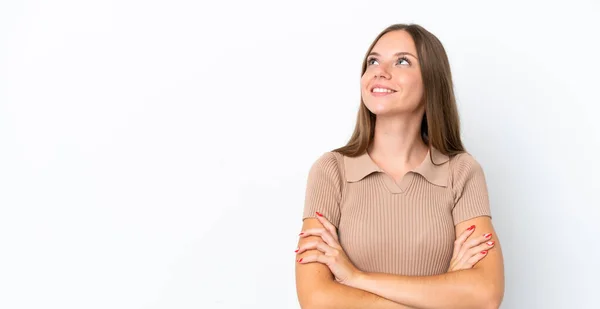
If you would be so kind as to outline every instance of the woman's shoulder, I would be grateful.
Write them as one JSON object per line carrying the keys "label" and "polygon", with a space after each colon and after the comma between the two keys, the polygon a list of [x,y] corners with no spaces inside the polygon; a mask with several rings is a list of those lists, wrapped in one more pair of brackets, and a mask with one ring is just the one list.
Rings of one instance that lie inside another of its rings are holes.
{"label": "woman's shoulder", "polygon": [[460,153],[459,153],[450,157],[450,164],[453,171],[461,171],[473,169],[482,168],[478,160],[470,153],[465,151]]}
{"label": "woman's shoulder", "polygon": [[343,160],[343,156],[341,153],[334,151],[325,151],[320,154],[313,163],[313,164],[326,165],[326,166],[339,165]]}
{"label": "woman's shoulder", "polygon": [[474,180],[477,181],[484,181],[485,178],[483,169],[481,165],[474,155],[470,153],[466,152],[462,152],[450,158],[450,170],[451,174],[452,186],[455,189],[461,189],[468,183]]}
{"label": "woman's shoulder", "polygon": [[333,151],[325,151],[320,154],[315,160],[314,158],[311,168],[311,172],[317,172],[320,174],[325,174],[331,177],[342,177],[343,171],[343,156],[341,153]]}

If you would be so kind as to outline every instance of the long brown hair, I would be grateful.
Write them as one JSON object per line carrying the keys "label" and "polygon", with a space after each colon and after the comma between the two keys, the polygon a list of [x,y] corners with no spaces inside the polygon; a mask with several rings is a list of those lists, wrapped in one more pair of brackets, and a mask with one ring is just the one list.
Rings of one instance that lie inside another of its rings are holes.
{"label": "long brown hair", "polygon": [[[425,111],[421,125],[421,136],[425,144],[436,149],[449,157],[465,151],[460,135],[460,123],[455,98],[449,62],[445,49],[437,37],[418,24],[394,24],[383,30],[375,39],[367,51],[362,64],[362,70],[361,77],[365,73],[367,66],[367,57],[379,39],[388,32],[402,30],[408,32],[414,41],[418,54],[424,88]],[[346,146],[331,150],[353,158],[366,152],[373,139],[375,127],[376,115],[368,111],[361,96],[361,102],[354,131]]]}

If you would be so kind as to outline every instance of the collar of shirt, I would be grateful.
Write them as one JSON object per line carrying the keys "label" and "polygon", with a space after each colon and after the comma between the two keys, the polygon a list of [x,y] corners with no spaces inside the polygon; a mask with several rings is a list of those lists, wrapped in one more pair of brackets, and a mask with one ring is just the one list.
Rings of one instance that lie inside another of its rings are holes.
{"label": "collar of shirt", "polygon": [[[449,176],[449,157],[445,155],[435,148],[431,147],[422,163],[411,171],[419,174],[426,178],[431,183],[438,186],[446,187]],[[346,177],[346,181],[351,182],[356,182],[374,172],[384,172],[371,158],[366,151],[363,154],[356,157],[350,157],[344,156],[344,165]]]}

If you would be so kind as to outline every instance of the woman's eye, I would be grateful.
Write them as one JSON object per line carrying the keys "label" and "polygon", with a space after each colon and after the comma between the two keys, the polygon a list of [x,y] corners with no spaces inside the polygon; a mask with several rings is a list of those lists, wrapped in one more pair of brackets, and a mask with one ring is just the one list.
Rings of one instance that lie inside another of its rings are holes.
{"label": "woman's eye", "polygon": [[406,64],[410,65],[410,63],[407,58],[403,57],[398,59],[398,64]]}
{"label": "woman's eye", "polygon": [[[401,58],[399,58],[397,64],[404,65],[409,65],[411,64],[409,60],[407,58],[403,57]],[[367,62],[368,65],[378,64],[378,60],[374,58],[369,58]]]}

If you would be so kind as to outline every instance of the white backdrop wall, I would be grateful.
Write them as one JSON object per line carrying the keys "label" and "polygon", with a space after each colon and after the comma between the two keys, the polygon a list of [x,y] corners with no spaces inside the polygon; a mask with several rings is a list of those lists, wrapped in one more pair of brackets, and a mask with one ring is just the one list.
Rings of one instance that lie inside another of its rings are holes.
{"label": "white backdrop wall", "polygon": [[507,288],[502,308],[599,308],[600,252],[598,248],[600,173],[598,108],[600,4],[596,1],[543,2],[421,1],[297,1],[7,1],[0,1],[0,308],[298,308],[294,282],[294,256],[308,170],[319,155],[344,144],[352,132],[359,101],[360,65],[366,49],[380,30],[393,23],[419,23],[441,38],[450,57],[466,147],[485,168],[496,229],[504,248]]}

